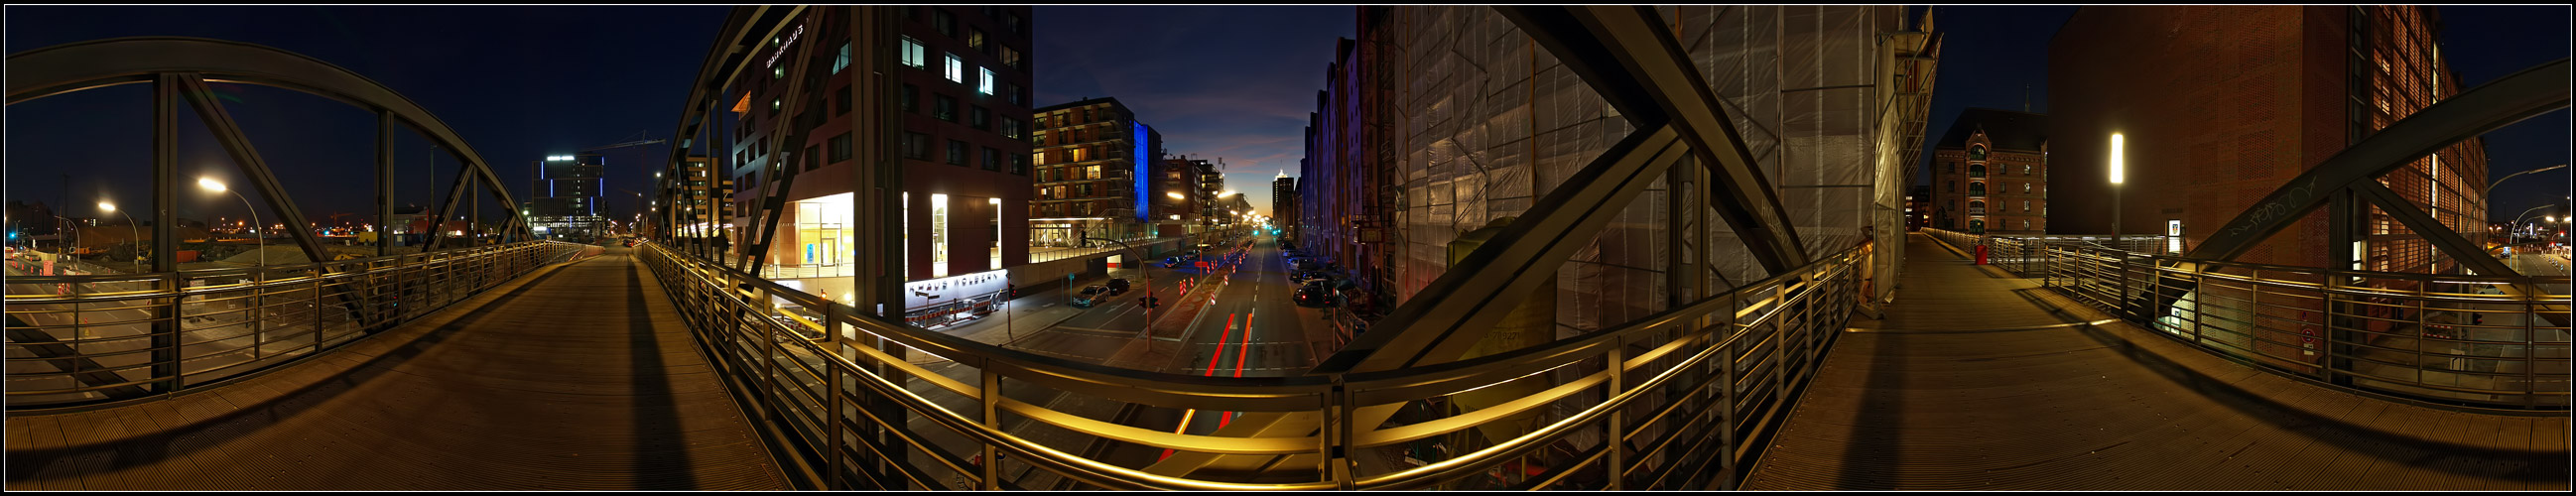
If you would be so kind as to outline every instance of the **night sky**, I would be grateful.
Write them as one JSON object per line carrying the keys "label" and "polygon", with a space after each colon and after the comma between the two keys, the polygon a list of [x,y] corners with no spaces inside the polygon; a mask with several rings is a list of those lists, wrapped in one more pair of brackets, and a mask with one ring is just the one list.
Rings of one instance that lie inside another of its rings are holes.
{"label": "night sky", "polygon": [[1210,159],[1223,157],[1228,187],[1243,193],[1255,210],[1268,214],[1273,209],[1269,184],[1281,170],[1298,177],[1298,160],[1304,156],[1304,129],[1340,37],[1357,37],[1355,7],[1072,7],[1042,6],[1035,7],[1037,56],[1034,97],[1041,107],[1091,97],[1116,97],[1136,113],[1137,119],[1160,132],[1169,152]]}
{"label": "night sky", "polygon": [[[383,83],[436,113],[494,166],[514,195],[525,200],[530,163],[545,156],[672,132],[679,105],[728,7],[10,7],[6,9],[5,51],[12,53],[73,41],[151,35],[210,37],[261,44],[316,57]],[[1087,97],[1117,97],[1163,134],[1169,151],[1226,160],[1229,184],[1264,212],[1270,208],[1268,181],[1283,168],[1295,176],[1306,119],[1337,38],[1354,36],[1355,15],[1351,7],[1042,7],[1035,8],[1035,105],[1044,106]],[[93,202],[106,198],[139,212],[148,199],[148,88],[129,85],[39,99],[6,109],[6,198],[51,204],[68,198],[68,216],[97,216]],[[226,104],[314,222],[334,213],[370,214],[373,116],[359,109],[297,92],[257,86],[216,84]],[[1944,7],[1936,8],[1946,47],[1926,136],[1937,138],[1966,106],[2021,109],[2027,83],[2031,110],[2046,113],[2045,45],[2073,7]],[[2535,7],[2443,7],[2445,56],[2471,85],[2569,54],[2568,7]],[[2493,177],[2568,161],[2569,112],[2563,109],[2486,135]],[[425,142],[402,132],[396,203],[422,203],[454,176],[455,162],[433,157]],[[183,104],[181,177],[211,175],[259,200]],[[2492,216],[2508,216],[2567,193],[2565,169],[2522,177],[2497,189]],[[645,167],[666,157],[667,144],[608,151],[610,196],[646,189]],[[188,188],[181,191],[182,216],[240,216],[241,201]],[[603,203],[625,215],[634,204],[611,197]],[[486,203],[487,219],[501,206]]]}

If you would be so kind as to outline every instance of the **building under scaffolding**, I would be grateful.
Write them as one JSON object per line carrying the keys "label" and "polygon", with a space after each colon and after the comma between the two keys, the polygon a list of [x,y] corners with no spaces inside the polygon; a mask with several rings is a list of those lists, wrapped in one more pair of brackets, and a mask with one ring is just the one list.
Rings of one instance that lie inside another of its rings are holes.
{"label": "building under scaffolding", "polygon": [[[1594,87],[1503,14],[1485,7],[1363,7],[1358,40],[1345,40],[1318,99],[1302,186],[1303,246],[1343,260],[1362,295],[1386,298],[1381,309],[1410,301],[1513,218],[1538,214],[1530,208],[1636,129]],[[1861,247],[1875,234],[1901,240],[1906,187],[1920,151],[1937,49],[1928,14],[1910,23],[1902,6],[1684,6],[1656,8],[1732,123],[1776,196],[1807,258],[1821,259]],[[1761,264],[1707,196],[1723,193],[1702,165],[1686,158],[1654,181],[1529,299],[1459,359],[1494,354],[1611,328],[1776,275]],[[1455,396],[1430,416],[1484,409],[1564,382],[1535,376]],[[1553,415],[1578,409],[1593,395],[1536,415],[1520,415],[1478,426],[1486,439],[1509,439]],[[1902,249],[1877,250],[1862,289],[1876,302],[1888,296]],[[1476,449],[1483,439],[1445,440],[1447,450]],[[1576,435],[1573,450],[1599,445],[1598,436]]]}
{"label": "building under scaffolding", "polygon": [[[1517,215],[1633,129],[1590,86],[1493,9],[1464,7],[1363,8],[1361,38],[1335,63],[1309,152],[1309,227],[1366,226],[1383,214],[1386,274],[1354,274],[1354,278],[1393,281],[1388,296],[1405,301],[1447,270],[1450,243],[1470,232]],[[1712,86],[1786,206],[1808,253],[1818,257],[1854,247],[1872,232],[1900,232],[1905,174],[1918,154],[1936,50],[1921,23],[1908,24],[1900,7],[1661,7],[1704,79]],[[1685,191],[1678,203],[1660,178],[1596,242],[1560,269],[1554,302],[1561,337],[1622,323],[1665,309],[1672,249],[1667,230],[1684,229],[1683,256],[1692,257],[1704,242],[1710,263],[1695,271],[1706,289],[1719,291],[1771,275],[1741,253],[1743,245],[1697,194]],[[1334,232],[1343,244],[1375,245],[1360,229]],[[1364,189],[1369,170],[1389,171],[1383,187]],[[1380,196],[1394,199],[1380,212],[1363,207]],[[1344,257],[1353,271],[1370,271],[1370,262]],[[1674,205],[1700,205],[1698,216],[1672,210]]]}

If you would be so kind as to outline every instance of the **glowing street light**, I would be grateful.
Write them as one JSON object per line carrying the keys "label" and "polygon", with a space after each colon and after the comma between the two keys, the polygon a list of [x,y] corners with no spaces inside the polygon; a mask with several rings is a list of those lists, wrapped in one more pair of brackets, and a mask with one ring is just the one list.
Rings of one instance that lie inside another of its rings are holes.
{"label": "glowing street light", "polygon": [[141,272],[140,238],[139,233],[139,228],[133,218],[129,215],[117,210],[115,206],[110,202],[104,200],[98,203],[98,207],[103,210],[109,212],[115,212],[128,219],[130,232],[133,232],[131,240],[137,244],[135,261],[136,265],[136,272]]}
{"label": "glowing street light", "polygon": [[[238,193],[230,191],[224,184],[202,176],[198,181],[199,187],[216,192],[229,192],[241,200],[250,211],[252,217],[251,222],[255,227],[259,225],[256,208],[251,206],[247,199]],[[260,266],[265,267],[264,236],[260,236],[260,231],[254,227],[252,231],[255,236],[255,245],[259,253]]]}

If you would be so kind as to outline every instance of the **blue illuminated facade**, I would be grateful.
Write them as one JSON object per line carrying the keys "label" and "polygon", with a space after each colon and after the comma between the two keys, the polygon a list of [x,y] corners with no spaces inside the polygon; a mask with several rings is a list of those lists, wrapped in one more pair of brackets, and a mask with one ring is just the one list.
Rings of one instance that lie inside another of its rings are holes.
{"label": "blue illuminated facade", "polygon": [[1154,178],[1152,157],[1157,156],[1151,147],[1155,145],[1155,140],[1149,138],[1152,133],[1149,127],[1139,122],[1131,122],[1133,142],[1135,148],[1131,156],[1133,185],[1135,217],[1139,222],[1150,222],[1152,213],[1151,204],[1151,182]]}

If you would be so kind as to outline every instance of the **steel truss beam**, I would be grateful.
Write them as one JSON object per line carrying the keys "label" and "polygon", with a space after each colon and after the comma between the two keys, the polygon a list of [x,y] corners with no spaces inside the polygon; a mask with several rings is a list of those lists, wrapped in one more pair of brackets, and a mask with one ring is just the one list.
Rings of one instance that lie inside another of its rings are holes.
{"label": "steel truss beam", "polygon": [[[2367,201],[2407,226],[2439,251],[2485,275],[2516,275],[2509,267],[2377,182],[2378,178],[2449,145],[2570,104],[2570,58],[2541,64],[2468,90],[2419,111],[2350,146],[2281,186],[2227,223],[2182,258],[2202,260],[2211,270],[2251,250],[2256,244],[2317,209],[2341,201],[2354,203],[2349,211],[2336,211],[2328,223],[2338,242],[2330,248],[2332,269],[2346,270],[2354,255],[2348,248],[2352,216],[2360,213],[2358,200]],[[2168,311],[2197,286],[2192,281],[2171,274],[2159,276],[2161,289],[2152,292],[2152,309],[2157,315]],[[2541,307],[2540,316],[2562,326],[2567,322],[2566,308]],[[2544,295],[2525,282],[2500,287],[2511,295]]]}
{"label": "steel truss beam", "polygon": [[[2452,144],[2551,110],[2569,107],[2571,84],[2569,58],[2542,64],[2460,93],[2417,112],[2356,143],[2280,187],[2229,221],[2184,257],[2220,261],[2233,260],[2273,234],[2326,203],[2330,193],[2366,183]],[[2445,247],[2445,253],[2457,259],[2493,258],[2482,250],[2454,253]]]}
{"label": "steel truss beam", "polygon": [[[1540,199],[1516,220],[1374,326],[1398,331],[1363,334],[1311,372],[1321,374],[1379,371],[1451,362],[1478,343],[1487,329],[1521,303],[1577,250],[1592,243],[1610,219],[1634,201],[1656,179],[1688,155],[1715,176],[1705,191],[1717,210],[1741,230],[1756,258],[1775,274],[1788,271],[1809,262],[1774,193],[1704,82],[1700,81],[1679,44],[1649,10],[1639,7],[1496,7],[1617,108],[1637,129]],[[1254,437],[1314,433],[1322,420],[1310,414],[1245,414],[1218,435]],[[1210,467],[1301,466],[1296,457],[1231,457],[1201,453],[1181,453],[1154,464],[1149,472],[1178,475]],[[1345,424],[1367,432],[1390,416],[1398,405],[1373,405],[1361,408]],[[1347,459],[1327,461],[1327,470],[1340,470]]]}
{"label": "steel truss beam", "polygon": [[[820,69],[821,65],[812,63],[824,53],[811,48],[818,43],[799,43],[788,58],[788,86],[781,96],[783,110],[772,119],[773,130],[770,135],[780,138],[778,150],[764,163],[769,174],[764,174],[760,191],[765,192],[752,221],[758,224],[744,244],[744,262],[738,266],[747,267],[747,273],[758,275],[768,260],[769,251],[795,178],[802,170],[807,134],[814,126],[807,120],[821,117],[816,113],[829,111],[820,105],[822,92],[809,92],[806,83],[810,80],[820,80],[825,75],[809,73]],[[806,19],[801,8],[790,12],[789,20]],[[814,30],[821,31],[819,24]]]}
{"label": "steel truss beam", "polygon": [[1781,273],[1808,264],[1808,257],[1778,197],[1707,82],[1703,80],[1680,45],[1651,6],[1588,6],[1580,7],[1496,7],[1583,79],[1641,130],[1669,120],[1693,156],[1716,177],[1708,183],[1708,201],[1745,240],[1751,254],[1771,273]]}

